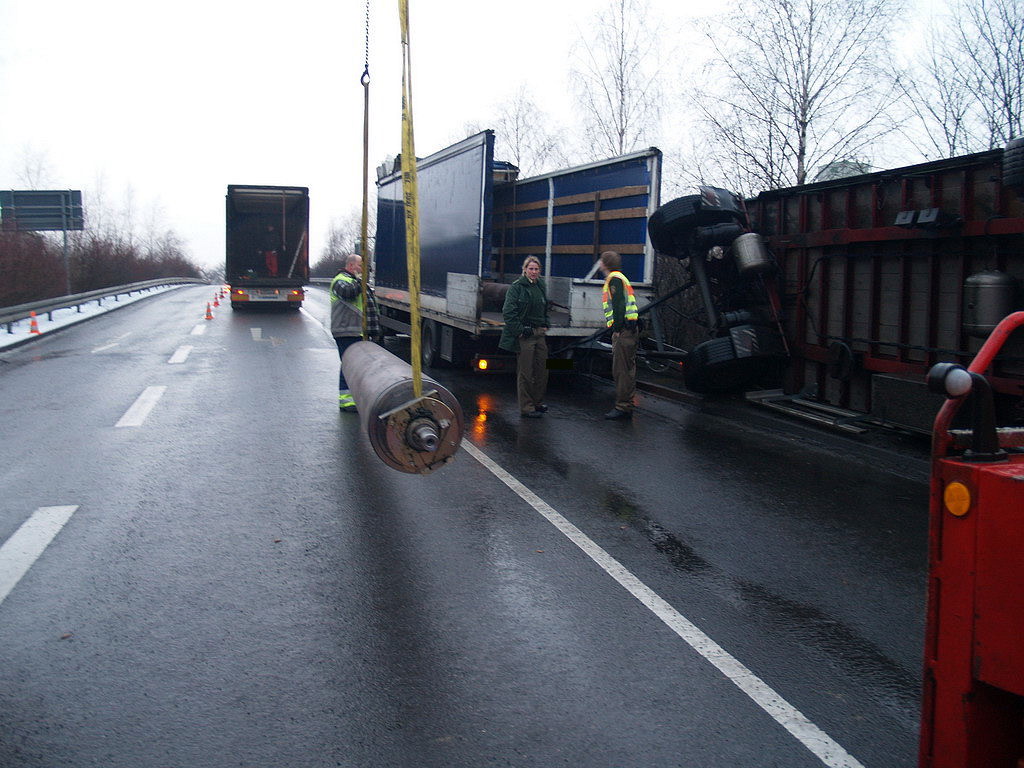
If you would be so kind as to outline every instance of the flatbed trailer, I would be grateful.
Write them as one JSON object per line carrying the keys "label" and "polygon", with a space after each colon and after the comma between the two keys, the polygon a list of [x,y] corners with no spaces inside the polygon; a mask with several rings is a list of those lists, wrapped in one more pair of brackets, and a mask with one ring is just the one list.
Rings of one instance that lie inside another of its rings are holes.
{"label": "flatbed trailer", "polygon": [[[459,364],[495,355],[503,323],[501,307],[507,286],[521,275],[521,265],[527,254],[539,257],[552,308],[549,336],[567,341],[584,338],[605,326],[601,298],[603,279],[596,275],[600,252],[616,249],[623,256],[623,271],[632,282],[641,302],[650,298],[656,256],[646,234],[646,220],[659,204],[661,152],[654,148],[526,179],[518,179],[515,167],[494,160],[494,133],[488,129],[417,162],[419,223],[421,242],[421,349],[425,366],[442,361]],[[385,328],[401,333],[411,332],[401,177],[397,164],[378,170],[378,207],[373,281]]]}

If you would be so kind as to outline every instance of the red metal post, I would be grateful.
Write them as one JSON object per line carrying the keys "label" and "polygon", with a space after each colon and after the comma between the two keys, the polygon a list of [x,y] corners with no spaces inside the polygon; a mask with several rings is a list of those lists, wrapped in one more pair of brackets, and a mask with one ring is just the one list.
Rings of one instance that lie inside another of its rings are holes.
{"label": "red metal post", "polygon": [[[1024,453],[1010,453],[999,461],[971,461],[968,455],[955,455],[954,437],[949,428],[963,400],[947,400],[937,416],[933,432],[931,484],[928,601],[919,768],[1020,768],[1024,761],[1024,592],[1020,588],[1024,570]],[[985,343],[967,370],[983,375],[1012,332],[1024,325],[1024,311],[1005,317]]]}

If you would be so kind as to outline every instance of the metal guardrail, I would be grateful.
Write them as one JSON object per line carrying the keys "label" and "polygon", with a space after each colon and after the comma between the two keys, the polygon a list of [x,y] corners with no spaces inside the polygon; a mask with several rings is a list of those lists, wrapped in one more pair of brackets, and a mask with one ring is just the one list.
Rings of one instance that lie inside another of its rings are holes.
{"label": "metal guardrail", "polygon": [[8,333],[13,333],[13,323],[30,317],[32,313],[45,314],[52,320],[52,312],[61,309],[74,307],[81,311],[81,306],[94,301],[101,305],[104,299],[113,298],[116,302],[118,296],[145,291],[159,286],[190,283],[199,284],[209,284],[208,280],[193,278],[163,278],[101,289],[93,291],[0,308],[0,325],[5,325]]}

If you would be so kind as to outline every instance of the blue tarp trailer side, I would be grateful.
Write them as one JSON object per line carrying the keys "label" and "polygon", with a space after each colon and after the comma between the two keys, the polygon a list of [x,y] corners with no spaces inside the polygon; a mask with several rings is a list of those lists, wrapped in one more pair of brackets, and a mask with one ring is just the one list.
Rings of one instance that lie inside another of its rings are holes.
{"label": "blue tarp trailer side", "polygon": [[[585,337],[604,324],[600,293],[603,282],[595,268],[600,253],[610,249],[622,253],[624,269],[642,298],[649,293],[654,274],[655,253],[647,237],[646,219],[659,205],[661,154],[656,148],[526,179],[516,179],[514,166],[494,161],[494,133],[488,129],[417,162],[421,264],[421,313],[424,319],[425,355],[453,359],[456,348],[494,348],[503,323],[500,310],[501,290],[520,275],[523,258],[532,254],[541,259],[552,306],[550,336]],[[409,328],[404,213],[401,177],[397,164],[378,173],[378,214],[373,273],[384,326],[405,333]]]}
{"label": "blue tarp trailer side", "polygon": [[661,152],[652,148],[626,156],[495,186],[493,252],[498,256],[498,271],[516,274],[525,255],[537,255],[545,264],[544,275],[580,279],[593,277],[595,264],[602,250],[616,250],[623,256],[623,270],[632,283],[651,283],[654,271],[654,252],[646,238],[647,218],[659,206]]}
{"label": "blue tarp trailer side", "polygon": [[[493,161],[494,133],[485,131],[417,162],[419,220],[421,248],[421,290],[435,296],[444,296],[447,289],[447,273],[456,273],[481,275],[484,258],[484,245],[489,239],[492,180],[489,171]],[[406,289],[408,282],[402,182],[400,171],[378,179],[378,212],[375,249],[375,280],[378,287]]]}

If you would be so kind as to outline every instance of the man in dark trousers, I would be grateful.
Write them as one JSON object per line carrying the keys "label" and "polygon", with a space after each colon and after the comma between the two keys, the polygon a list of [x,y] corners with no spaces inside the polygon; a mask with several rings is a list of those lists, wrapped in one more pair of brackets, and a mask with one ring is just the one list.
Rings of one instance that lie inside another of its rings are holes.
{"label": "man in dark trousers", "polygon": [[636,352],[638,336],[638,309],[633,289],[629,281],[620,270],[622,257],[615,251],[606,251],[601,254],[599,268],[606,277],[602,294],[603,307],[607,327],[612,330],[612,369],[615,385],[615,405],[603,418],[611,420],[628,419],[632,417],[636,387]]}
{"label": "man in dark trousers", "polygon": [[[340,359],[349,347],[362,339],[364,306],[361,280],[363,265],[361,255],[351,254],[345,258],[343,270],[333,278],[330,287],[331,317],[331,334],[335,337]],[[379,314],[376,302],[371,289],[367,286],[366,305],[367,337],[371,339],[375,338],[380,334]],[[349,389],[342,368],[339,372],[339,409],[344,412],[356,412],[356,404]]]}
{"label": "man in dark trousers", "polygon": [[530,255],[524,260],[522,274],[508,289],[503,307],[504,326],[498,347],[517,354],[517,394],[521,418],[539,418],[549,409],[543,402],[547,386],[548,376],[546,364],[548,351],[545,336],[549,326],[547,297],[545,284],[541,276],[541,264],[537,257]]}

